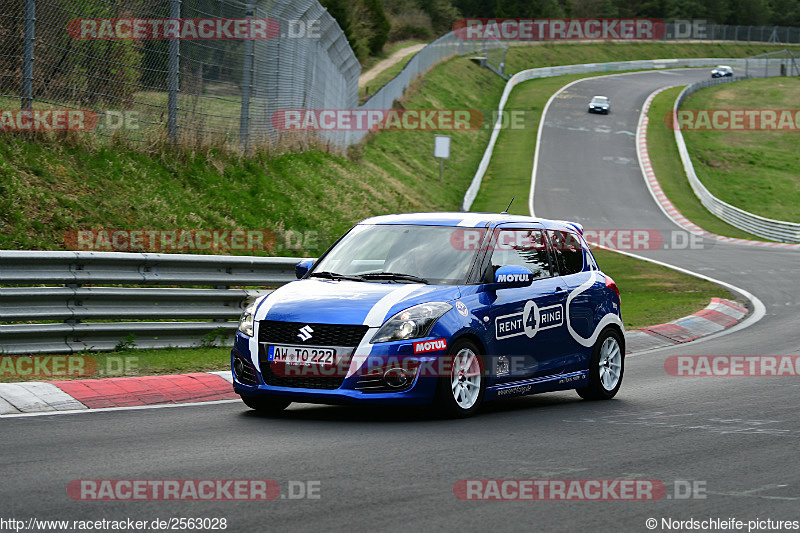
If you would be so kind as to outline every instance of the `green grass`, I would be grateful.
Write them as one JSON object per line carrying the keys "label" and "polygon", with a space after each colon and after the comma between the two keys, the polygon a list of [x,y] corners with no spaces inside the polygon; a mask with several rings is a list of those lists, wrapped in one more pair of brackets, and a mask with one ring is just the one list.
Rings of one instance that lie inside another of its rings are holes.
{"label": "green grass", "polygon": [[595,63],[649,59],[678,58],[735,58],[782,50],[788,48],[795,51],[800,47],[796,45],[772,45],[756,43],[694,43],[652,42],[606,43],[599,45],[588,43],[547,42],[542,44],[523,44],[511,47],[506,56],[506,73],[512,74],[524,69],[572,64]]}
{"label": "green grass", "polygon": [[426,43],[429,41],[415,40],[404,40],[386,44],[381,53],[374,56],[370,56],[361,63],[362,69],[362,73],[366,72],[379,62],[389,57],[399,50],[418,44]]}
{"label": "green grass", "polygon": [[[726,202],[761,216],[800,223],[800,132],[796,129],[788,131],[684,131],[684,137],[698,176],[711,193]],[[682,106],[683,109],[789,109],[794,117],[800,97],[800,78],[770,78],[748,80],[701,90],[689,96]]]}
{"label": "green grass", "polygon": [[[354,222],[371,215],[410,211],[457,210],[488,142],[488,129],[474,131],[452,132],[451,159],[446,163],[444,183],[438,183],[438,166],[432,156],[434,132],[382,132],[350,151],[349,158],[316,149],[301,153],[265,154],[242,157],[212,148],[203,151],[133,150],[123,144],[100,145],[75,135],[45,137],[33,142],[23,135],[0,135],[0,249],[64,249],[63,233],[75,228],[182,229],[267,228],[280,233],[286,230],[319,232],[318,244],[294,250],[278,244],[271,255],[316,256]],[[598,261],[619,285],[623,294],[623,314],[627,327],[634,328],[678,318],[704,307],[712,296],[728,296],[727,291],[688,276],[611,253],[597,251]],[[481,194],[475,207],[491,211],[502,211],[511,196],[517,196],[512,212],[525,213],[536,130],[542,107],[551,94],[578,75],[525,82],[514,91],[508,107],[529,110],[524,130],[503,130],[485,182],[496,195]],[[414,83],[402,104],[406,108],[496,109],[505,81],[463,57],[445,62]],[[122,355],[140,357],[137,373],[154,374],[226,369],[228,359],[226,348],[121,351]],[[551,64],[628,59],[631,52],[645,53],[638,45],[561,45],[532,47],[526,53],[561,50],[564,58],[550,57]],[[530,57],[524,68],[542,66],[542,55]],[[652,57],[665,57],[663,45],[654,45]],[[691,54],[687,45],[678,55],[705,55],[709,52]],[[519,56],[514,59],[517,69],[524,67]],[[584,60],[571,49],[592,56]],[[743,44],[738,50],[755,53]]]}
{"label": "green grass", "polygon": [[[18,361],[17,358],[38,357],[44,358],[48,356],[0,356],[0,382],[35,381],[47,381],[65,379],[75,379],[174,374],[226,370],[230,370],[230,349],[222,348],[196,348],[190,349],[167,348],[158,350],[146,349],[135,349],[106,353],[88,353],[77,354],[80,360],[84,375],[67,375],[67,368],[63,366],[60,371],[61,375],[43,376],[18,375],[9,369],[19,369],[24,372],[32,367],[32,363]],[[7,363],[5,358],[9,358],[15,362]]]}
{"label": "green grass", "polygon": [[685,173],[675,141],[674,132],[665,122],[665,116],[672,113],[675,100],[683,87],[675,87],[661,92],[652,101],[648,116],[647,142],[649,155],[654,172],[665,194],[682,215],[705,230],[727,237],[760,240],[761,239],[726,223],[708,211],[700,202],[692,190]]}
{"label": "green grass", "polygon": [[400,73],[409,61],[413,58],[415,54],[409,54],[403,58],[397,63],[379,73],[375,78],[365,85],[359,87],[359,103],[361,104]]}
{"label": "green grass", "polygon": [[[711,297],[733,298],[731,292],[714,284],[676,271],[609,251],[594,250],[600,268],[615,280],[622,294],[623,318],[627,328],[634,329],[666,322],[694,313],[707,305]],[[509,212],[513,214],[528,215],[528,199],[536,137],[543,107],[552,94],[572,80],[587,77],[583,75],[572,75],[527,81],[518,85],[510,95],[507,109],[525,109],[524,128],[501,130],[492,159],[473,207],[473,211],[499,212],[503,210],[511,197],[517,197]]]}
{"label": "green grass", "polygon": [[571,81],[604,74],[596,74],[580,74],[530,80],[519,84],[510,95],[505,109],[510,113],[521,111],[524,118],[521,122],[521,128],[508,128],[501,130],[490,163],[482,180],[481,188],[471,208],[474,212],[500,212],[504,210],[511,198],[516,197],[508,213],[514,214],[529,215],[528,203],[534,152],[539,122],[543,109],[551,95]]}
{"label": "green grass", "polygon": [[612,251],[594,249],[593,253],[603,271],[614,279],[622,295],[622,316],[627,329],[635,329],[671,321],[698,311],[706,306],[712,297],[736,299],[728,290],[710,282],[686,275],[671,269],[643,261],[633,259]]}
{"label": "green grass", "polygon": [[[65,249],[64,234],[71,229],[268,229],[285,236],[287,230],[318,233],[317,244],[295,250],[279,243],[271,255],[317,255],[356,221],[369,216],[404,211],[457,210],[488,139],[488,130],[452,132],[451,158],[446,167],[444,181],[439,184],[437,163],[433,155],[434,131],[392,131],[374,135],[363,145],[350,149],[351,159],[317,149],[305,152],[276,155],[261,153],[247,158],[213,149],[202,152],[155,150],[151,153],[130,149],[123,145],[93,143],[80,133],[32,142],[22,135],[0,135],[0,249]],[[495,109],[504,85],[503,79],[461,57],[448,61],[414,84],[415,90],[404,101],[405,108]],[[462,90],[465,84],[475,90]]]}

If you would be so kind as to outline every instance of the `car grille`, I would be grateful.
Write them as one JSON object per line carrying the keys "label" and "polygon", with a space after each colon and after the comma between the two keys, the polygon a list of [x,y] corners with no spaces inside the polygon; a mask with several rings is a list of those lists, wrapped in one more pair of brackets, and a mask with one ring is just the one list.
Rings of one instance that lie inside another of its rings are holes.
{"label": "car grille", "polygon": [[[265,346],[269,344],[288,344],[293,345],[304,344],[317,347],[324,347],[328,346],[340,348],[344,347],[350,349],[350,354],[358,346],[369,328],[365,325],[347,325],[276,321],[265,320],[259,322],[259,356],[262,378],[267,385],[294,388],[321,389],[331,390],[339,388],[344,381],[347,368],[349,364],[349,355],[345,361],[339,361],[340,370],[333,375],[311,376],[282,375],[273,371],[273,364],[268,360]],[[304,343],[299,335],[301,328],[307,327],[312,330],[311,335]]]}
{"label": "car grille", "polygon": [[274,344],[297,344],[301,342],[300,329],[309,326],[313,331],[305,344],[311,346],[340,346],[355,347],[359,344],[369,328],[365,325],[316,324],[312,323],[275,321],[265,320],[259,322],[259,342]]}
{"label": "car grille", "polygon": [[331,390],[339,388],[345,379],[347,370],[349,366],[350,356],[344,356],[344,359],[339,361],[338,369],[329,373],[332,375],[283,375],[279,370],[277,373],[273,371],[273,365],[281,365],[284,363],[276,363],[268,361],[265,345],[259,346],[259,358],[262,377],[266,385],[291,388],[322,389]]}
{"label": "car grille", "polygon": [[258,385],[259,382],[256,376],[256,372],[251,362],[244,357],[237,353],[235,353],[234,358],[242,363],[240,372],[235,372],[235,367],[234,369],[235,375],[239,382],[249,385]]}

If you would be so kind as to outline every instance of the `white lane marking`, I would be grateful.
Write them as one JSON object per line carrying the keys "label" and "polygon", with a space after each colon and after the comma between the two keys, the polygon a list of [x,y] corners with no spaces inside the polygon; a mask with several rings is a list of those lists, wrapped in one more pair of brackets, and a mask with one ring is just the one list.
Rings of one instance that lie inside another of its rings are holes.
{"label": "white lane marking", "polygon": [[224,379],[230,383],[232,383],[233,380],[231,371],[215,371],[211,372],[207,372],[210,374],[214,374],[219,376]]}
{"label": "white lane marking", "polygon": [[86,406],[53,384],[42,382],[28,382],[19,384],[37,396],[44,402],[58,411],[63,411],[84,409],[88,409]]}
{"label": "white lane marking", "polygon": [[202,406],[235,403],[244,405],[240,399],[232,399],[228,400],[219,400],[199,402],[172,404],[164,404],[137,406],[131,406],[117,407],[61,411],[34,412],[26,413],[0,415],[0,419],[9,418],[19,418],[60,415],[96,413],[115,411],[130,411],[181,407]]}
{"label": "white lane marking", "polygon": [[[729,283],[674,265],[628,252],[602,247],[602,248],[616,252],[626,256],[645,261],[672,269],[722,286],[740,294],[746,299],[750,301],[754,309],[752,314],[737,324],[725,330],[703,337],[690,341],[694,344],[721,337],[746,328],[754,324],[760,320],[765,316],[765,307],[761,300],[748,291]],[[657,350],[674,347],[676,345],[670,345],[640,352],[636,354],[648,353]]]}
{"label": "white lane marking", "polygon": [[[707,280],[737,292],[750,301],[754,308],[754,312],[749,317],[732,327],[717,333],[691,341],[697,343],[727,335],[746,328],[758,322],[765,314],[765,306],[755,295],[741,288],[711,277],[673,265],[628,252],[612,249],[617,253],[663,266],[698,278]],[[540,120],[535,148],[534,160],[529,197],[529,209],[531,217],[535,217],[533,206],[540,144],[546,114],[551,103],[557,95],[574,84],[592,79],[612,77],[608,75],[578,79],[567,84],[551,96],[544,108]],[[636,139],[638,139],[639,131],[641,124],[641,114],[640,122],[637,126]],[[657,348],[638,353],[647,353],[665,348]],[[640,160],[640,169],[646,181],[646,176]],[[659,202],[655,201],[659,208],[664,211]],[[642,74],[642,72],[633,72],[625,74]],[[676,225],[681,226],[673,220]],[[668,215],[668,219],[672,220]],[[600,248],[610,249],[605,247]]]}
{"label": "white lane marking", "polygon": [[[653,71],[640,71],[616,74],[612,74],[599,76],[592,76],[575,80],[567,84],[560,89],[549,98],[542,112],[540,119],[535,146],[528,204],[530,216],[535,218],[534,207],[534,195],[539,154],[543,128],[546,120],[546,115],[550,105],[554,99],[564,91],[573,85],[583,81],[629,75],[638,74],[643,74],[663,71],[651,70]],[[690,70],[684,68],[674,70]],[[677,73],[675,75],[683,75]]]}
{"label": "white lane marking", "polygon": [[21,383],[0,383],[0,396],[17,409],[22,412],[45,411],[55,411],[54,407],[49,405]]}
{"label": "white lane marking", "polygon": [[13,414],[21,412],[0,396],[0,416],[8,414]]}

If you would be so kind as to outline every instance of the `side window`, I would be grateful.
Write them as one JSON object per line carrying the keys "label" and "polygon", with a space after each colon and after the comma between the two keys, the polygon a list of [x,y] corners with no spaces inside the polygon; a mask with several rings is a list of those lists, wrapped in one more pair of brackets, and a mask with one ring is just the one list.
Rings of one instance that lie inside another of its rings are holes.
{"label": "side window", "polygon": [[493,282],[496,270],[503,266],[523,266],[529,268],[533,274],[534,279],[552,277],[551,262],[543,232],[539,230],[513,229],[507,229],[499,232],[494,243],[489,267],[485,270],[483,282]]}
{"label": "side window", "polygon": [[574,274],[582,271],[584,266],[584,256],[581,242],[578,236],[570,232],[562,231],[546,230],[550,238],[556,259],[557,264],[561,275],[565,275]]}

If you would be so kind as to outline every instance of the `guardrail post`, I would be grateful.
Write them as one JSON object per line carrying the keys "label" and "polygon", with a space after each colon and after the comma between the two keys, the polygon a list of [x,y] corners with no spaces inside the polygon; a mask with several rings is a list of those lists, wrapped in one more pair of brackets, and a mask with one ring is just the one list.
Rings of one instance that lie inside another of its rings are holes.
{"label": "guardrail post", "polygon": [[[242,151],[247,155],[249,151],[249,112],[252,82],[252,75],[254,56],[254,48],[252,39],[246,39],[244,43],[241,94],[240,125],[240,142]],[[254,15],[254,8],[253,4],[246,4],[246,9],[245,18],[252,19]]]}
{"label": "guardrail post", "polygon": [[35,36],[35,0],[26,0],[25,9],[23,52],[22,85],[22,98],[21,106],[24,110],[32,108],[33,96],[32,84],[33,76],[34,48]]}
{"label": "guardrail post", "polygon": [[[177,143],[178,113],[179,76],[180,56],[180,41],[176,38],[172,38],[169,43],[168,68],[168,138],[173,144]],[[181,0],[170,0],[170,10],[169,15],[170,19],[176,19],[180,18],[181,10]]]}

